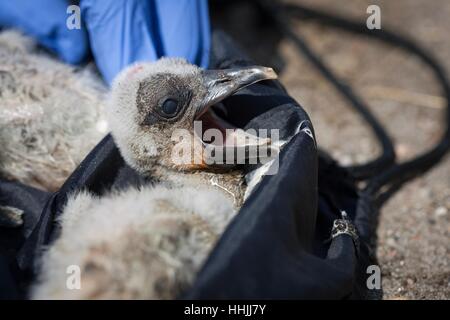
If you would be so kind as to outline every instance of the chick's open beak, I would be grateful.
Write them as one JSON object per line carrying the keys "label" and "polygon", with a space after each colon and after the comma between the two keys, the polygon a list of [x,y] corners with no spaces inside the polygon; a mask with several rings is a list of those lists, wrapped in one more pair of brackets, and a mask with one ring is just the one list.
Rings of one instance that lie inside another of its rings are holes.
{"label": "chick's open beak", "polygon": [[241,89],[252,84],[263,80],[276,79],[277,75],[272,68],[257,66],[250,66],[248,67],[235,68],[219,70],[204,70],[202,74],[204,87],[207,88],[207,94],[198,108],[196,115],[198,117],[205,112],[208,108],[217,103]]}
{"label": "chick's open beak", "polygon": [[[224,154],[230,149],[242,149],[246,150],[251,147],[264,148],[270,148],[270,139],[266,138],[260,138],[241,129],[234,127],[224,119],[220,118],[210,107],[214,105],[241,89],[252,84],[263,80],[276,79],[277,75],[272,68],[257,66],[244,67],[220,70],[207,70],[203,71],[203,82],[206,89],[207,93],[203,100],[197,108],[195,119],[202,122],[202,131],[212,128],[222,131],[224,137],[219,145],[216,141],[209,142],[202,140],[204,145],[209,147],[213,146],[217,149],[221,148]],[[234,154],[244,154],[247,159],[252,158],[248,152],[237,152]],[[203,137],[203,132],[196,132],[198,136]],[[209,163],[209,158],[204,160]]]}

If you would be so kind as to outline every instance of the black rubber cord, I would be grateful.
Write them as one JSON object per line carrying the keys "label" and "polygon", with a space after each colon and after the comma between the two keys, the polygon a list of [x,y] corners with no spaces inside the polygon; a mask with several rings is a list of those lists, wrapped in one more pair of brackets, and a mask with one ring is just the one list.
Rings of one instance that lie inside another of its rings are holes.
{"label": "black rubber cord", "polygon": [[292,11],[268,1],[261,1],[260,4],[269,16],[273,17],[274,21],[278,26],[283,34],[291,40],[301,52],[339,92],[362,117],[372,129],[382,148],[382,154],[377,158],[365,164],[346,167],[346,168],[356,180],[364,180],[369,178],[393,164],[395,160],[395,151],[391,140],[383,127],[372,113],[363,100],[354,92],[350,86],[336,76],[321,58],[308,45],[305,41],[292,30],[289,19],[293,12],[298,17],[298,10]]}
{"label": "black rubber cord", "polygon": [[[423,173],[440,161],[450,148],[450,86],[445,71],[432,55],[420,47],[412,41],[383,28],[379,30],[369,30],[364,23],[349,20],[298,5],[278,5],[268,1],[259,1],[260,6],[273,18],[283,33],[295,43],[298,48],[319,70],[352,104],[357,111],[361,114],[371,127],[383,148],[382,155],[375,160],[361,166],[350,167],[349,170],[359,179],[369,178],[366,186],[361,193],[361,201],[374,201],[384,186],[393,185],[399,186],[405,182]],[[382,126],[370,112],[363,102],[353,93],[351,89],[339,80],[321,60],[319,56],[312,51],[299,36],[292,31],[289,22],[289,16],[305,19],[309,18],[319,21],[324,24],[342,29],[351,32],[371,37],[398,47],[417,56],[432,69],[435,76],[440,83],[446,100],[445,121],[446,129],[439,142],[427,151],[406,162],[399,164],[392,164],[394,157],[394,151],[392,143]],[[383,202],[388,197],[384,193]],[[368,207],[364,205],[359,207]]]}

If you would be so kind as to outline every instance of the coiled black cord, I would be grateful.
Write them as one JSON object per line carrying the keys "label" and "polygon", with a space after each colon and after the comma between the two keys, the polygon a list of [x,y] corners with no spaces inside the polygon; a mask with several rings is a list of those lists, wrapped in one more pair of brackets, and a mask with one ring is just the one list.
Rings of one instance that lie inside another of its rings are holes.
{"label": "coiled black cord", "polygon": [[[349,167],[349,171],[358,179],[367,181],[366,187],[362,190],[361,201],[375,201],[383,187],[394,184],[396,188],[405,182],[423,173],[440,161],[450,148],[450,86],[445,71],[432,55],[410,40],[384,28],[383,29],[369,30],[364,23],[349,20],[333,15],[301,6],[289,4],[283,5],[269,1],[261,0],[257,3],[265,14],[273,18],[283,34],[292,40],[299,50],[316,66],[326,79],[330,81],[363,117],[372,128],[383,149],[382,156],[364,165]],[[439,142],[427,151],[410,160],[399,164],[395,163],[395,155],[392,142],[382,126],[359,97],[355,95],[351,89],[334,75],[317,54],[313,52],[301,38],[293,32],[289,22],[290,17],[317,20],[324,24],[358,34],[364,35],[396,46],[419,57],[425,64],[429,66],[440,83],[446,100],[445,121],[446,129]],[[366,208],[367,204],[361,203],[358,208]],[[385,194],[382,197],[383,202],[389,197]]]}

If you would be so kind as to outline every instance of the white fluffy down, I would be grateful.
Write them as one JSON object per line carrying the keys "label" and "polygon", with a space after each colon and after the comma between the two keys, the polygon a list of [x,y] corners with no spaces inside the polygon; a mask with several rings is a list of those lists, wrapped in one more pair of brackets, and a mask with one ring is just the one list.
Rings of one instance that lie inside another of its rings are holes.
{"label": "white fluffy down", "polygon": [[135,106],[139,84],[145,79],[161,72],[177,75],[188,76],[186,75],[200,76],[200,68],[187,62],[184,58],[168,58],[164,57],[152,63],[137,63],[126,68],[119,73],[114,80],[108,102],[106,117],[112,134],[126,162],[135,169],[139,169],[134,155],[130,148],[138,145],[142,149],[147,149],[147,156],[153,156],[157,154],[156,145],[149,135],[143,134],[136,120],[138,110]]}
{"label": "white fluffy down", "polygon": [[[170,189],[163,186],[145,187],[140,190],[132,189],[97,198],[84,191],[70,198],[61,218],[62,231],[61,235],[42,257],[41,274],[38,284],[34,288],[31,298],[38,299],[173,299],[191,284],[196,274],[218,238],[234,214],[232,203],[222,192],[201,187],[195,188],[187,187]],[[71,265],[79,266],[81,273],[81,290],[69,290],[66,284],[70,275],[66,272]]]}
{"label": "white fluffy down", "polygon": [[23,183],[48,190],[55,190],[61,185],[88,153],[106,133],[106,122],[102,117],[107,90],[91,65],[81,68],[77,68],[64,64],[48,54],[40,51],[32,40],[14,31],[5,31],[0,33],[0,176],[19,181]]}

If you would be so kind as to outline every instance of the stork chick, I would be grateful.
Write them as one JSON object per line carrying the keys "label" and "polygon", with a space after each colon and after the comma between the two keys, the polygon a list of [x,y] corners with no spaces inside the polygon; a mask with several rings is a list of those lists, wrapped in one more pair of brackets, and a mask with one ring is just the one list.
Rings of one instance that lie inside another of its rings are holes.
{"label": "stork chick", "polygon": [[[212,107],[241,88],[261,80],[277,78],[272,69],[261,67],[247,67],[222,70],[203,70],[180,59],[163,58],[154,63],[137,64],[123,71],[113,84],[108,111],[108,120],[114,139],[127,163],[142,174],[150,177],[157,182],[157,186],[126,190],[98,198],[84,192],[71,196],[61,218],[62,234],[42,257],[42,275],[32,294],[34,298],[78,299],[107,298],[161,299],[174,298],[188,288],[216,241],[241,204],[245,188],[243,174],[228,163],[211,162],[211,154],[204,151],[212,145],[202,140],[203,130],[197,131],[193,122],[201,121],[204,128],[215,128],[226,135],[221,141],[214,141],[213,147],[216,152],[248,148],[255,145],[259,149],[270,148],[270,140],[258,138],[236,128],[226,131],[232,127],[215,113]],[[80,267],[81,290],[68,290],[66,286],[66,270],[71,264]],[[184,161],[178,161],[176,149],[180,147],[192,151]],[[173,139],[176,129],[188,133],[181,139]],[[235,152],[234,155],[253,156],[248,152]]]}
{"label": "stork chick", "polygon": [[[264,152],[249,152],[270,149],[270,140],[254,136],[234,127],[216,114],[212,108],[234,92],[257,81],[276,78],[274,71],[270,68],[256,66],[223,70],[203,70],[181,59],[164,58],[155,63],[136,65],[121,73],[114,82],[107,117],[114,139],[127,163],[142,174],[179,186],[188,184],[193,186],[200,185],[215,186],[231,195],[237,207],[242,203],[245,188],[242,184],[242,172],[236,170],[229,172],[236,164],[247,159],[238,159],[239,155],[244,158],[256,157]],[[221,138],[210,143],[202,139],[208,135],[208,129],[220,134]],[[221,154],[219,161],[214,161],[211,154]],[[224,161],[227,155],[231,163]]]}

